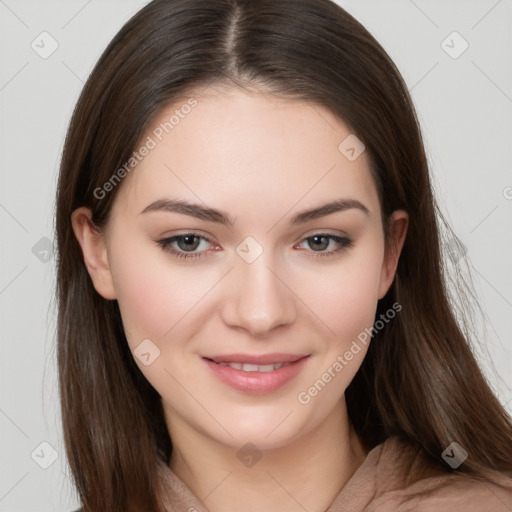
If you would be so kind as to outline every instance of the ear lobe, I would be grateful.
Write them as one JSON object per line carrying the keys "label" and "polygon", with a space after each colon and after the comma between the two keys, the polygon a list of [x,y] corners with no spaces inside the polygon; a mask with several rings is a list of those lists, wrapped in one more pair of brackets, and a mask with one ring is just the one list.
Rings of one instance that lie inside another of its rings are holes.
{"label": "ear lobe", "polygon": [[82,207],[77,209],[72,213],[71,220],[74,233],[81,248],[85,264],[94,286],[97,292],[106,299],[112,300],[117,298],[115,289],[109,265],[107,249],[104,236],[92,222],[92,214],[90,208]]}
{"label": "ear lobe", "polygon": [[408,214],[403,210],[395,210],[389,219],[389,231],[390,237],[389,246],[387,247],[381,271],[380,285],[378,298],[382,299],[389,289],[394,279],[400,255],[405,241],[408,225]]}

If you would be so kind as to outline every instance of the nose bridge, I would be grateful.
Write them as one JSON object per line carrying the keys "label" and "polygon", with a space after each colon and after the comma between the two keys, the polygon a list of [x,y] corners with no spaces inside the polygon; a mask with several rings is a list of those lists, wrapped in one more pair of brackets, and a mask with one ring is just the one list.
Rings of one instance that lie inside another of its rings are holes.
{"label": "nose bridge", "polygon": [[231,276],[230,288],[232,292],[229,299],[231,303],[228,308],[229,316],[226,320],[230,325],[242,327],[254,334],[264,334],[278,326],[292,322],[295,317],[295,310],[293,295],[282,281],[286,282],[286,278],[277,259],[270,248],[266,249],[252,237],[248,237],[236,248],[235,268]]}

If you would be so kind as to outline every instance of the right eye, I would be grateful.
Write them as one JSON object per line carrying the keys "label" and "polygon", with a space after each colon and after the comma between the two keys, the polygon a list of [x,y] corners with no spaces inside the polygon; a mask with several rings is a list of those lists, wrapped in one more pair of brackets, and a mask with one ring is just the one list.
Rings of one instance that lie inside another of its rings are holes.
{"label": "right eye", "polygon": [[[202,257],[202,254],[207,251],[192,252],[200,245],[200,241],[203,240],[209,243],[213,243],[209,239],[201,235],[194,233],[185,233],[156,241],[161,246],[163,250],[178,258],[191,259]],[[176,243],[177,248],[172,245]]]}

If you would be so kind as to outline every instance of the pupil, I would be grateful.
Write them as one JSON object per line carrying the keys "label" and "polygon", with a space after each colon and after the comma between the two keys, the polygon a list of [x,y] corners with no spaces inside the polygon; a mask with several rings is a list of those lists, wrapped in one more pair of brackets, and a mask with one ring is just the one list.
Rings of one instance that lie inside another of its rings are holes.
{"label": "pupil", "polygon": [[[315,242],[316,247],[318,248],[318,241],[322,246],[322,240],[325,240],[327,241],[327,245],[328,244],[328,240],[326,237],[320,236],[313,236],[313,238]],[[323,244],[324,246],[325,244],[326,242],[324,241]],[[324,248],[326,247],[322,247]]]}
{"label": "pupil", "polygon": [[191,248],[194,249],[198,242],[194,243],[194,239],[198,238],[194,235],[190,236],[184,236],[183,235],[182,240],[185,241],[186,248],[191,249]]}

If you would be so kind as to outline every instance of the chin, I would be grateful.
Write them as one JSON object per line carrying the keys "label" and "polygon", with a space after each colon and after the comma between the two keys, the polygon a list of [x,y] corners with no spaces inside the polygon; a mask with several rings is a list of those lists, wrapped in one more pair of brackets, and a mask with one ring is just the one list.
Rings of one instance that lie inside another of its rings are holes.
{"label": "chin", "polygon": [[231,422],[223,422],[223,425],[232,436],[230,436],[222,429],[222,434],[219,439],[219,431],[215,432],[215,439],[232,448],[238,451],[242,447],[248,444],[252,444],[258,449],[262,451],[267,450],[279,449],[299,439],[309,430],[303,422],[298,422],[297,411],[292,408],[287,409],[279,408],[280,409],[270,414],[263,414],[255,410],[253,414],[245,414],[243,420],[235,420]]}

